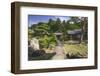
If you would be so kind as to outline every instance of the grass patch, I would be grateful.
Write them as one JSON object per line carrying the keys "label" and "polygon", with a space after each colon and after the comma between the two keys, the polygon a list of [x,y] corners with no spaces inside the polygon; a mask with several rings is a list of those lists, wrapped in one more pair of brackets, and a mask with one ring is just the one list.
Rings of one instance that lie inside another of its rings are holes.
{"label": "grass patch", "polygon": [[79,44],[64,44],[63,48],[65,53],[67,56],[67,58],[87,58],[88,52],[88,48],[86,43],[83,43]]}

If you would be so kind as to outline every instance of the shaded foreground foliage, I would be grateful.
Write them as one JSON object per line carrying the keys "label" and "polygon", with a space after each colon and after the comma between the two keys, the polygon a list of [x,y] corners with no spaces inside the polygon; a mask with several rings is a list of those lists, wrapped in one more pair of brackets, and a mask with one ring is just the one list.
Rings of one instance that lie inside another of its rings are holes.
{"label": "shaded foreground foliage", "polygon": [[43,50],[35,50],[35,51],[30,47],[28,47],[28,52],[29,50],[28,54],[28,58],[29,62],[31,60],[48,60],[52,58],[56,53],[47,53]]}

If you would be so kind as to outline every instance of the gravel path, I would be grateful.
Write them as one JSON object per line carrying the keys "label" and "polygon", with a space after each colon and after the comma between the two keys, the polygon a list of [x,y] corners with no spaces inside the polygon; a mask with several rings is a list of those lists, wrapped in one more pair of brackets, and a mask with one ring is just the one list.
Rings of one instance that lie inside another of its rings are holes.
{"label": "gravel path", "polygon": [[62,47],[63,46],[59,46],[59,45],[55,47],[54,52],[56,52],[56,54],[57,55],[53,56],[52,60],[53,60],[57,59],[55,60],[64,59],[66,58],[66,53],[65,55]]}

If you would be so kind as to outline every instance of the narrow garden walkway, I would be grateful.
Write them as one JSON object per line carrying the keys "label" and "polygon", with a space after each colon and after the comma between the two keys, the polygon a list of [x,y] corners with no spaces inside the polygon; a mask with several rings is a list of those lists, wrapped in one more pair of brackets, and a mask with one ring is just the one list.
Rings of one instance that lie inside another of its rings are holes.
{"label": "narrow garden walkway", "polygon": [[54,52],[56,52],[56,54],[57,55],[53,56],[52,60],[53,60],[56,59],[54,60],[65,59],[66,57],[66,55],[63,50],[62,46],[59,46],[59,45],[55,47]]}

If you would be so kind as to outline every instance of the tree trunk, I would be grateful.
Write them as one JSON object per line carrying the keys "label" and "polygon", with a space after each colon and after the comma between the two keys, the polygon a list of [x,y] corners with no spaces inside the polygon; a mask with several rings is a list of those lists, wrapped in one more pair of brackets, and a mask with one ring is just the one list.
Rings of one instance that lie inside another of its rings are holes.
{"label": "tree trunk", "polygon": [[[84,34],[86,23],[86,18],[82,18],[84,19],[81,19],[81,23],[82,27],[81,30],[82,30],[79,42],[80,44],[83,40]],[[83,20],[83,21],[82,22],[82,20]]]}

